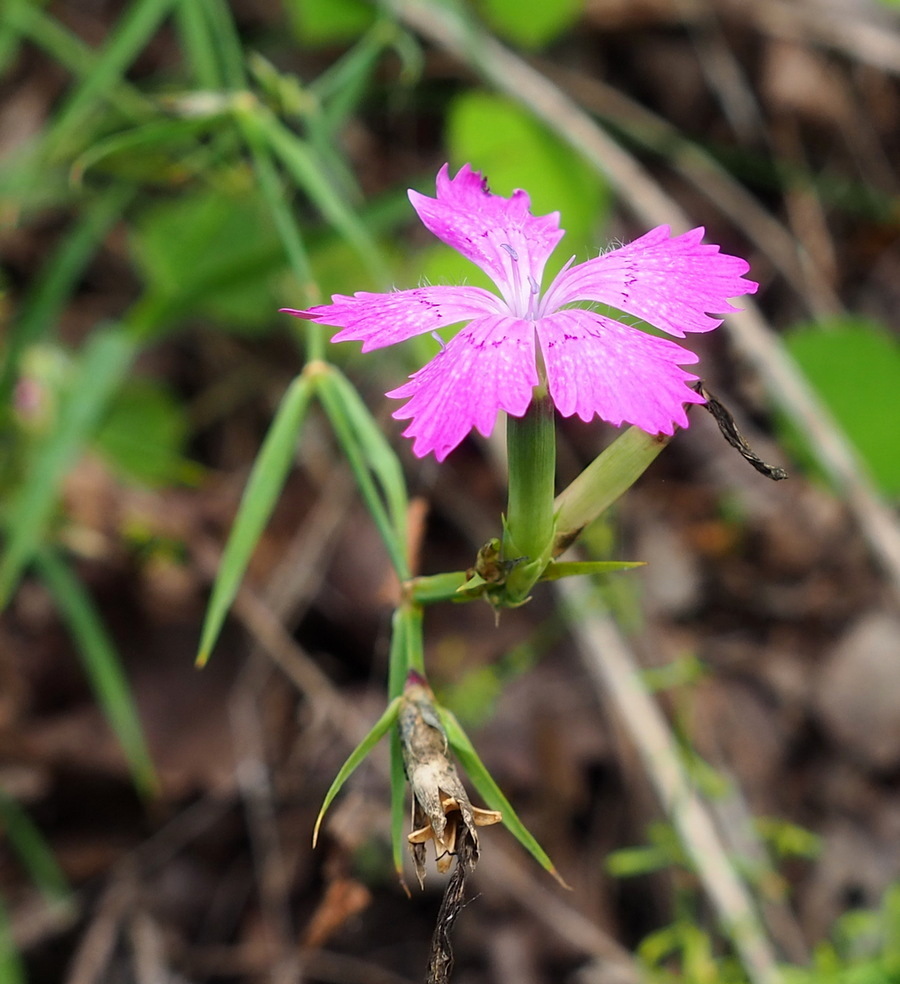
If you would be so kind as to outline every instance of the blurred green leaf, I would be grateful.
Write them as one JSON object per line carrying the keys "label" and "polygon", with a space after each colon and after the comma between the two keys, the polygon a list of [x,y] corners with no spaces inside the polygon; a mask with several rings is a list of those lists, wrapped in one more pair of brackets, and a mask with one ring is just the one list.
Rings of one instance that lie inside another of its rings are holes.
{"label": "blurred green leaf", "polygon": [[[900,496],[900,456],[897,452],[897,437],[900,420],[900,346],[892,336],[878,325],[860,318],[847,317],[793,329],[784,336],[788,350],[801,367],[812,385],[855,446],[882,490],[890,496]],[[799,444],[803,456],[813,460],[805,439],[789,421],[785,425],[788,440]]]}
{"label": "blurred green leaf", "polygon": [[777,858],[781,859],[800,858],[812,859],[818,857],[822,850],[822,837],[795,824],[777,817],[757,817],[754,822],[757,831]]}
{"label": "blurred green leaf", "polygon": [[182,195],[147,209],[138,221],[132,235],[132,249],[137,267],[146,281],[149,294],[167,301],[174,316],[208,316],[226,329],[252,331],[272,325],[276,302],[277,279],[284,267],[282,250],[265,206],[252,187],[242,185],[232,190],[213,188]]}
{"label": "blurred green leaf", "polygon": [[197,138],[220,125],[225,112],[224,107],[218,116],[211,108],[209,113],[198,118],[162,118],[120,131],[95,141],[72,163],[71,173],[73,181],[80,184],[88,171],[93,168],[148,186],[159,186],[167,188],[180,184],[199,173],[210,163],[202,158],[190,162],[191,155],[196,155],[200,145]]}
{"label": "blurred green leaf", "polygon": [[361,0],[285,0],[285,6],[295,35],[302,43],[323,45],[351,41],[363,34],[373,23],[375,15],[372,5]]}
{"label": "blurred green leaf", "polygon": [[561,225],[567,233],[548,268],[548,275],[554,273],[574,252],[580,261],[597,254],[597,234],[610,203],[610,191],[598,176],[577,154],[521,107],[504,97],[485,92],[471,91],[458,96],[452,103],[448,119],[446,137],[451,157],[459,165],[468,162],[486,177],[493,193],[509,196],[517,187],[528,191],[535,215],[560,211]]}
{"label": "blurred green leaf", "polygon": [[49,550],[43,550],[35,557],[38,572],[53,596],[75,640],[86,672],[99,703],[125,753],[134,782],[139,791],[146,796],[154,794],[158,786],[153,764],[146,746],[136,706],[118,654],[91,599],[75,575],[59,555]]}
{"label": "blurred green leaf", "polygon": [[134,0],[125,7],[125,12],[110,33],[90,72],[76,86],[56,113],[45,138],[47,148],[54,154],[69,143],[82,139],[82,129],[85,123],[110,94],[116,94],[125,71],[153,36],[176,0]]}
{"label": "blurred green leaf", "polygon": [[76,283],[107,233],[134,194],[133,188],[115,184],[99,196],[83,201],[80,214],[35,278],[9,334],[8,346],[0,372],[0,408],[7,408],[22,354],[26,347],[41,339],[55,336],[59,317]]}
{"label": "blurred green leaf", "polygon": [[119,386],[135,354],[135,340],[119,328],[97,330],[84,346],[71,382],[61,402],[58,426],[36,445],[23,483],[14,493],[3,517],[6,534],[5,548],[0,564],[0,604],[5,604],[23,571],[42,542],[54,510],[63,478],[96,429],[112,395]]}
{"label": "blurred green leaf", "polygon": [[[58,902],[69,898],[70,889],[66,878],[59,866],[47,841],[16,800],[0,789],[0,829],[27,869],[34,883],[49,902]],[[0,974],[0,981],[6,981],[5,977]]]}
{"label": "blurred green leaf", "polygon": [[575,24],[583,12],[585,0],[507,0],[477,0],[477,6],[487,22],[501,37],[528,48],[538,48],[546,45]]}
{"label": "blurred green leaf", "polygon": [[318,159],[312,147],[270,114],[259,114],[256,119],[256,124],[273,154],[279,159],[298,187],[304,192],[319,211],[354,248],[371,276],[382,283],[387,282],[388,274],[375,242],[367,229],[347,202],[347,198],[360,196],[357,188],[340,188],[335,185],[334,175]]}
{"label": "blurred green leaf", "polygon": [[672,860],[668,852],[658,847],[634,847],[620,849],[612,852],[606,857],[604,865],[606,871],[614,877],[623,878],[639,876],[655,872],[671,866]]}
{"label": "blurred green leaf", "polygon": [[191,465],[182,458],[188,431],[187,421],[183,408],[170,392],[158,384],[147,380],[135,380],[128,383],[114,398],[95,439],[95,446],[121,475],[149,486],[157,486],[186,479],[191,473]]}
{"label": "blurred green leaf", "polygon": [[6,907],[0,897],[0,980],[7,984],[27,984],[25,968],[21,957],[16,948],[13,938]]}
{"label": "blurred green leaf", "polygon": [[298,438],[313,391],[313,380],[307,375],[301,375],[294,380],[286,392],[253,466],[219,566],[202,629],[197,664],[201,666],[207,662],[233,600],[236,595],[250,559],[274,507],[293,462]]}

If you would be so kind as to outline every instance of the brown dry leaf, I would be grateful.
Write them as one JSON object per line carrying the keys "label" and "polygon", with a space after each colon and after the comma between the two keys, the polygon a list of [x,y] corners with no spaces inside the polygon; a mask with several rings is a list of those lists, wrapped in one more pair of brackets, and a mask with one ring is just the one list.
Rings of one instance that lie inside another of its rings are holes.
{"label": "brown dry leaf", "polygon": [[303,947],[319,948],[352,917],[365,910],[371,903],[371,893],[362,883],[351,878],[337,878],[329,884],[302,937]]}

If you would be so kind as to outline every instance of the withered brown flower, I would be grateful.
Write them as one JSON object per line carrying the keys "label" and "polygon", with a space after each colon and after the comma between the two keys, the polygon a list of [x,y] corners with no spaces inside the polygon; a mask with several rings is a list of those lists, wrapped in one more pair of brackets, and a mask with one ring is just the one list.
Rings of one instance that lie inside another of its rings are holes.
{"label": "withered brown flower", "polygon": [[456,853],[460,822],[465,826],[474,847],[472,865],[477,861],[479,846],[475,827],[499,823],[503,818],[499,812],[473,806],[450,757],[447,737],[434,704],[434,696],[424,677],[412,670],[407,679],[398,715],[398,725],[405,771],[413,793],[413,830],[408,837],[418,880],[423,886],[425,873],[426,844],[430,839],[435,843],[437,869],[442,873],[448,870]]}

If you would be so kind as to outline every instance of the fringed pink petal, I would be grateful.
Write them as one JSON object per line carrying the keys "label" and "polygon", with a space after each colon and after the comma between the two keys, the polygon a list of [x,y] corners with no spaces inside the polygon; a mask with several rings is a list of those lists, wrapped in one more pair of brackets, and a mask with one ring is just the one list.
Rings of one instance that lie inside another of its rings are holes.
{"label": "fringed pink petal", "polygon": [[434,235],[476,264],[492,278],[507,301],[514,316],[525,316],[531,298],[537,293],[547,259],[562,237],[558,212],[538,217],[530,213],[530,198],[526,192],[517,189],[509,199],[490,192],[483,176],[466,163],[454,177],[450,177],[447,164],[442,167],[437,177],[437,197],[433,199],[410,189],[409,198],[424,224]]}
{"label": "fringed pink petal", "polygon": [[363,342],[363,352],[403,341],[413,336],[451,326],[461,321],[503,310],[502,302],[493,294],[480,288],[463,286],[426,286],[418,288],[388,293],[358,292],[352,296],[334,295],[331,303],[303,310],[283,309],[288,314],[342,328],[333,338],[334,342],[353,340]]}
{"label": "fringed pink petal", "polygon": [[653,336],[586,310],[570,309],[543,318],[538,327],[540,344],[545,363],[550,394],[559,412],[564,416],[576,414],[586,422],[596,415],[616,426],[626,423],[634,424],[651,434],[673,434],[675,426],[688,426],[684,404],[705,402],[687,383],[697,378],[679,367],[699,361],[697,356],[673,342]]}
{"label": "fringed pink petal", "polygon": [[533,387],[538,383],[535,358],[534,329],[532,323],[508,317],[492,316],[476,321],[462,331],[441,350],[430,363],[411,376],[407,383],[388,393],[389,397],[407,399],[407,403],[392,415],[399,419],[412,419],[403,435],[414,439],[413,451],[419,458],[433,452],[439,462],[463,440],[474,426],[484,437],[491,434],[499,409],[520,417],[524,414],[531,400]]}
{"label": "fringed pink petal", "polygon": [[599,302],[633,315],[677,337],[684,337],[686,332],[707,332],[721,324],[721,319],[709,316],[739,310],[729,303],[729,299],[756,292],[758,284],[743,278],[750,265],[741,258],[721,253],[717,245],[702,243],[703,227],[672,238],[668,226],[660,226],[629,244],[562,272],[546,292],[541,310],[551,312],[574,301]]}

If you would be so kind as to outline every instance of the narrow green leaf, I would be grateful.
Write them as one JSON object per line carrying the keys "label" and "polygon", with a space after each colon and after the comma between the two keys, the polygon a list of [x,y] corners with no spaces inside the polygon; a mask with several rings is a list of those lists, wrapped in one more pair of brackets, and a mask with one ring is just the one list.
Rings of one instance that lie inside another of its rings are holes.
{"label": "narrow green leaf", "polygon": [[89,74],[85,76],[60,109],[48,134],[47,143],[52,147],[57,147],[79,129],[98,102],[106,99],[109,93],[116,91],[125,71],[154,35],[176,0],[135,0],[125,8],[125,13],[111,33],[107,42]]}
{"label": "narrow green leaf", "polygon": [[383,430],[361,398],[358,391],[339,370],[333,369],[329,377],[329,384],[337,391],[342,407],[359,439],[360,446],[368,464],[378,480],[384,495],[397,537],[405,544],[407,539],[408,499],[405,478],[400,460],[384,434]]}
{"label": "narrow green leaf", "polygon": [[185,61],[191,67],[194,79],[200,88],[212,91],[222,88],[224,82],[217,52],[211,38],[206,12],[206,6],[203,0],[180,0],[175,9],[175,20]]}
{"label": "narrow green leaf", "polygon": [[64,476],[94,431],[113,393],[120,383],[135,354],[136,342],[120,328],[96,331],[84,347],[75,376],[61,403],[58,427],[37,447],[24,481],[15,494],[4,518],[7,535],[6,548],[0,562],[0,606],[5,604],[46,533]]}
{"label": "narrow green leaf", "polygon": [[[250,151],[261,193],[266,203],[290,266],[298,284],[301,303],[316,304],[320,298],[303,237],[291,211],[264,135],[260,131],[257,102],[251,98],[245,102],[239,102],[235,109],[235,120]],[[324,336],[322,330],[307,322],[304,334],[308,362],[323,358]]]}
{"label": "narrow green leaf", "polygon": [[390,802],[392,857],[394,867],[401,884],[405,885],[403,877],[404,847],[408,843],[404,835],[404,829],[406,809],[406,791],[407,781],[398,729],[393,729],[390,738],[390,777],[391,791]]}
{"label": "narrow green leaf", "polygon": [[544,571],[539,580],[544,581],[552,581],[571,576],[602,574],[645,566],[646,562],[604,561],[589,561],[587,562],[552,562]]}
{"label": "narrow green leaf", "polygon": [[504,824],[535,860],[564,887],[569,887],[556,869],[549,857],[518,817],[513,808],[501,791],[483,763],[454,715],[446,709],[439,706],[438,710],[450,744],[472,782],[489,808],[501,812]]}
{"label": "narrow green leaf", "polygon": [[0,897],[0,979],[6,984],[27,984],[24,964],[14,942],[6,908]]}
{"label": "narrow green leaf", "polygon": [[[49,55],[52,60],[81,80],[87,80],[93,73],[104,54],[92,48],[54,18],[41,9],[42,4],[33,0],[17,0],[12,3],[5,2],[3,8],[3,27],[10,27],[28,39]],[[125,79],[120,78],[117,84],[104,92],[104,98],[124,115],[134,118],[150,108],[150,102]],[[36,177],[40,181],[44,176],[39,171]]]}
{"label": "narrow green leaf", "polygon": [[343,402],[344,391],[335,382],[336,370],[329,365],[318,379],[318,392],[327,415],[347,459],[351,466],[365,504],[380,534],[399,579],[406,582],[410,575],[406,557],[406,542],[398,532],[377,488],[369,467],[369,461],[374,453],[372,445],[365,443],[369,435],[360,435],[354,427],[354,423]]}
{"label": "narrow green leaf", "polygon": [[[424,675],[423,611],[419,605],[407,601],[393,612],[389,661],[388,694],[391,699],[397,701],[401,699],[410,668],[415,669]],[[391,732],[390,745],[391,821],[391,837],[393,862],[399,879],[405,885],[402,874],[404,853],[403,849],[407,842],[403,835],[407,782],[398,729]]]}
{"label": "narrow green leaf", "polygon": [[[93,142],[71,165],[71,178],[77,185],[83,181],[85,173],[100,162],[117,155],[132,155],[132,169],[128,175],[129,179],[136,176],[131,172],[136,168],[140,168],[139,178],[147,172],[153,170],[152,179],[164,184],[169,182],[184,181],[188,175],[184,163],[172,159],[171,147],[186,138],[191,138],[190,149],[196,149],[194,138],[215,127],[219,120],[211,113],[198,118],[170,118],[156,119],[142,125],[138,125]],[[146,173],[149,181],[152,175]],[[154,155],[157,150],[164,151]]]}
{"label": "narrow green leaf", "polygon": [[158,781],[146,744],[134,700],[118,654],[90,597],[66,563],[54,552],[42,549],[35,558],[38,573],[52,594],[74,639],[93,690],[103,712],[123,748],[136,787],[143,796],[152,796],[158,791]]}
{"label": "narrow green leaf", "polygon": [[615,439],[555,500],[556,514],[556,534],[552,556],[557,557],[574,542],[583,529],[603,512],[625,492],[650,465],[672,438],[664,435],[650,435],[634,425]]}
{"label": "narrow green leaf", "polygon": [[331,785],[326,795],[316,820],[313,835],[313,848],[316,844],[321,824],[326,812],[345,782],[396,721],[401,699],[399,697],[392,700],[382,715],[367,735],[346,760]]}
{"label": "narrow green leaf", "polygon": [[24,300],[19,314],[10,331],[3,365],[0,371],[0,408],[8,408],[12,387],[16,378],[20,358],[25,348],[40,339],[55,335],[58,318],[76,283],[113,223],[118,219],[134,192],[131,187],[115,185],[95,200],[85,205],[79,218],[47,261],[34,281],[34,286]]}
{"label": "narrow green leaf", "polygon": [[[333,144],[335,133],[353,113],[369,91],[368,85],[386,47],[398,30],[397,26],[386,20],[377,23],[344,54],[321,72],[308,86],[308,91],[321,107],[321,112],[311,116],[308,122],[310,132],[324,138],[323,144]],[[317,151],[323,148],[317,144]]]}
{"label": "narrow green leaf", "polygon": [[389,282],[390,274],[381,260],[381,252],[365,226],[334,187],[325,169],[317,159],[314,151],[301,138],[286,127],[273,114],[259,114],[258,121],[262,133],[271,149],[297,184],[306,194],[322,214],[353,247],[374,279],[383,283]]}
{"label": "narrow green leaf", "polygon": [[304,373],[295,379],[286,392],[254,464],[223,554],[203,624],[197,664],[202,667],[207,661],[241,582],[252,554],[275,505],[293,461],[298,437],[315,385],[312,377]]}
{"label": "narrow green leaf", "polygon": [[[34,883],[47,900],[52,903],[66,900],[70,894],[70,887],[54,856],[53,851],[39,830],[17,802],[0,788],[0,828],[28,871]],[[1,973],[0,980],[7,981]]]}
{"label": "narrow green leaf", "polygon": [[[465,590],[469,580],[467,571],[457,571],[433,575],[416,577],[409,583],[410,595],[413,600],[420,604],[430,604],[443,601],[455,601],[468,600],[460,596],[460,592]],[[472,586],[486,583],[480,577]]]}
{"label": "narrow green leaf", "polygon": [[225,86],[229,89],[233,90],[246,88],[247,80],[244,65],[244,54],[231,6],[226,0],[179,0],[182,6],[196,4],[202,7],[205,14],[209,32],[209,42],[218,57]]}

